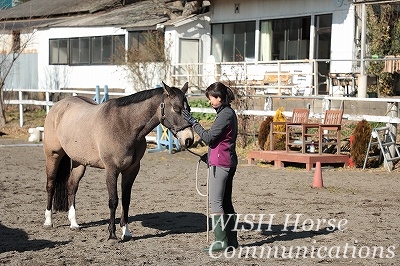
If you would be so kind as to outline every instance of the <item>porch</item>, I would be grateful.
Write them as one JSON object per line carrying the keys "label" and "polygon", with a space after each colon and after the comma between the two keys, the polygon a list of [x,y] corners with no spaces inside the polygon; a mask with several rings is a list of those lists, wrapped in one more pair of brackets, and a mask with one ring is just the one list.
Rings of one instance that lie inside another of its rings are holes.
{"label": "porch", "polygon": [[280,168],[285,166],[285,163],[292,162],[297,163],[301,163],[305,164],[307,172],[311,170],[316,162],[321,162],[321,164],[343,164],[345,168],[348,164],[349,160],[349,155],[345,154],[335,154],[325,153],[321,154],[315,153],[301,153],[294,151],[289,151],[276,150],[272,151],[249,151],[247,156],[249,165],[254,164],[256,159],[261,160],[268,162],[273,162],[275,168]]}

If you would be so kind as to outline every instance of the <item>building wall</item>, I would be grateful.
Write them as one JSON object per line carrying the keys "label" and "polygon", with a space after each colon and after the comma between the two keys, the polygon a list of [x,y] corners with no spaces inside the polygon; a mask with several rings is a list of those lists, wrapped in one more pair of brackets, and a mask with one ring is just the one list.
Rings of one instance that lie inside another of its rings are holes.
{"label": "building wall", "polygon": [[[255,20],[258,22],[262,20],[306,16],[311,16],[332,13],[332,19],[331,60],[338,60],[331,63],[331,72],[336,73],[342,73],[357,72],[350,60],[354,59],[355,53],[355,42],[354,38],[355,34],[355,7],[351,5],[351,1],[345,0],[341,6],[337,6],[333,0],[245,0],[234,1],[226,0],[217,0],[212,2],[211,17],[211,23],[221,23],[245,21]],[[235,13],[235,6],[239,3],[239,11]],[[310,43],[310,55],[312,50],[312,40]]]}

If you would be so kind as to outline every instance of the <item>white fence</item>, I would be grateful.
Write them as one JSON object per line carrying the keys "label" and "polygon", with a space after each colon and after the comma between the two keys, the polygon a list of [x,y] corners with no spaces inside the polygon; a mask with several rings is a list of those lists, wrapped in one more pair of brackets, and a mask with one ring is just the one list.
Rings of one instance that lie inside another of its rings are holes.
{"label": "white fence", "polygon": [[[400,119],[398,116],[398,103],[400,102],[400,98],[357,98],[353,97],[311,96],[306,97],[292,96],[275,96],[253,95],[248,95],[248,97],[258,97],[264,99],[266,102],[271,100],[271,98],[292,99],[297,99],[301,98],[308,99],[315,101],[321,101],[321,109],[317,111],[315,110],[310,112],[310,117],[319,118],[323,116],[325,110],[330,108],[330,103],[334,101],[339,102],[341,106],[346,102],[367,102],[372,104],[375,103],[386,103],[387,109],[385,115],[364,115],[348,113],[345,113],[343,118],[352,121],[359,121],[364,119],[371,122],[381,122],[393,124],[397,124],[400,123]],[[23,112],[23,105],[29,105],[44,106],[47,112],[49,111],[50,107],[54,105],[54,102],[50,100],[50,95],[56,93],[60,94],[75,95],[81,94],[88,95],[96,95],[96,91],[68,90],[33,90],[15,89],[6,91],[18,92],[18,99],[11,99],[5,100],[5,104],[15,105],[19,105],[20,125],[22,127],[24,123]],[[244,115],[267,116],[271,116],[275,114],[275,111],[266,106],[258,110],[237,110],[237,112]],[[41,100],[23,99],[23,92],[28,93],[45,93],[45,100]],[[212,108],[199,108],[193,107],[191,112],[198,112],[211,113],[215,112]],[[108,95],[117,97],[127,95],[123,93],[111,93]],[[291,112],[285,112],[285,116],[291,117]]]}

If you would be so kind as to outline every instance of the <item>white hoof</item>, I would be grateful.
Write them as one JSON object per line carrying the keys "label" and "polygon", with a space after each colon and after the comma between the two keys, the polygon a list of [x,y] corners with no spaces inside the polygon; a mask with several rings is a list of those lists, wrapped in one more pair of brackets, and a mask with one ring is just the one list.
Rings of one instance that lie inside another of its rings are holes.
{"label": "white hoof", "polygon": [[80,226],[76,224],[77,225],[72,225],[71,223],[70,228],[72,230],[79,230],[82,228]]}
{"label": "white hoof", "polygon": [[46,210],[45,213],[45,220],[44,225],[43,223],[44,228],[51,228],[53,227],[52,220],[52,214],[51,210]]}
{"label": "white hoof", "polygon": [[76,219],[76,215],[74,206],[71,206],[68,213],[68,218],[70,222],[70,228],[73,230],[79,230],[80,228],[80,227],[77,222]]}
{"label": "white hoof", "polygon": [[126,225],[121,228],[122,230],[121,240],[124,241],[128,241],[132,239],[132,237],[131,233],[128,228],[128,225]]}

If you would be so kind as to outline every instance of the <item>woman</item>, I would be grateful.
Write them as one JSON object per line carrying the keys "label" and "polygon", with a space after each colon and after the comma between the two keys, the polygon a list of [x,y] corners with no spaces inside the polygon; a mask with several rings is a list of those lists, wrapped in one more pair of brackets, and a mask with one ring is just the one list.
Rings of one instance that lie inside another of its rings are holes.
{"label": "woman", "polygon": [[213,108],[216,110],[216,117],[210,129],[206,130],[192,117],[188,111],[184,110],[183,115],[186,120],[191,123],[194,130],[209,147],[208,153],[209,177],[209,195],[211,208],[212,222],[214,231],[215,241],[205,250],[210,252],[215,251],[238,247],[237,232],[235,227],[236,221],[236,217],[232,201],[232,188],[233,180],[238,162],[235,146],[237,137],[238,126],[236,114],[230,104],[235,97],[231,89],[222,83],[216,81],[207,88],[205,94]]}

